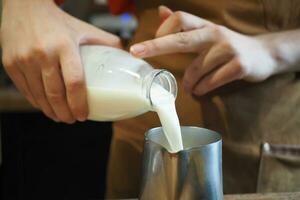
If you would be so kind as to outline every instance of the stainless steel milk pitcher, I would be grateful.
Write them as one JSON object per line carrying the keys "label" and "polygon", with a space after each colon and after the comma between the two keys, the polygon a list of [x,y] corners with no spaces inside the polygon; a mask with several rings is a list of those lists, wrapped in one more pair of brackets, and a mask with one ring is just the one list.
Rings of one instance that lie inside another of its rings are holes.
{"label": "stainless steel milk pitcher", "polygon": [[222,163],[222,142],[220,134],[203,128],[191,127],[181,127],[184,148],[185,149],[176,153],[169,153],[166,149],[168,143],[163,133],[162,128],[154,128],[148,131],[145,136],[145,142],[143,158],[143,168],[142,181],[140,195],[140,199],[145,200],[219,200],[223,199]]}

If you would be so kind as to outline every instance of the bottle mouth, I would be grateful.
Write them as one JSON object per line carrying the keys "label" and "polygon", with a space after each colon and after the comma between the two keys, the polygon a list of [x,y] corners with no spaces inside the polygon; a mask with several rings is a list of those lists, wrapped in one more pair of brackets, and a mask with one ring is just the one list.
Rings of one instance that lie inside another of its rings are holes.
{"label": "bottle mouth", "polygon": [[147,85],[146,92],[147,90],[146,96],[148,100],[149,98],[150,104],[152,107],[153,105],[152,97],[153,89],[153,85],[156,84],[160,85],[162,87],[167,91],[173,95],[176,100],[177,94],[177,83],[175,78],[171,73],[166,70],[162,69],[163,70],[153,70],[148,80],[149,81]]}

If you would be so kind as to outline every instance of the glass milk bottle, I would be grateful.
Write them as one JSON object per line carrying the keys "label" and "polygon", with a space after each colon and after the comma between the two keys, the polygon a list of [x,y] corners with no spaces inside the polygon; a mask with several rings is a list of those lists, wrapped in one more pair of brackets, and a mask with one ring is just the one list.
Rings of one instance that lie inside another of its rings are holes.
{"label": "glass milk bottle", "polygon": [[[160,96],[164,93],[172,94],[173,97],[176,98],[177,92],[177,85],[174,76],[166,70],[158,69],[153,69],[148,63],[141,59],[136,58],[127,52],[122,50],[110,47],[93,45],[91,46],[81,46],[80,51],[84,70],[88,96],[89,114],[88,118],[91,120],[102,121],[114,121],[134,117],[148,111],[153,111],[153,96]],[[158,90],[163,92],[158,94]]]}

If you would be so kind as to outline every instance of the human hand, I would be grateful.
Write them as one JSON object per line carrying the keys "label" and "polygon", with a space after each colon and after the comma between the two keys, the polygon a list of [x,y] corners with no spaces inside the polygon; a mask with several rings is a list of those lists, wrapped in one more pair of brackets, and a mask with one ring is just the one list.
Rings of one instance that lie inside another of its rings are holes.
{"label": "human hand", "polygon": [[88,109],[83,69],[81,63],[79,48],[80,44],[99,44],[117,47],[121,47],[119,38],[75,18],[62,11],[52,0],[3,0],[3,8],[1,30],[1,42],[3,53],[2,60],[6,71],[18,89],[28,100],[33,106],[43,111],[45,115],[56,121],[60,121],[68,123],[72,123],[76,120],[82,121],[86,120],[88,113]]}
{"label": "human hand", "polygon": [[143,58],[165,54],[193,52],[198,54],[195,60],[186,68],[183,80],[183,84],[186,90],[194,95],[201,96],[212,90],[235,80],[243,79],[249,81],[261,81],[278,72],[279,69],[278,64],[269,47],[262,38],[243,35],[193,15],[181,11],[173,12],[169,9],[165,7],[160,7],[159,11],[162,22],[156,33],[156,39],[146,41],[133,45],[130,50],[133,55]]}

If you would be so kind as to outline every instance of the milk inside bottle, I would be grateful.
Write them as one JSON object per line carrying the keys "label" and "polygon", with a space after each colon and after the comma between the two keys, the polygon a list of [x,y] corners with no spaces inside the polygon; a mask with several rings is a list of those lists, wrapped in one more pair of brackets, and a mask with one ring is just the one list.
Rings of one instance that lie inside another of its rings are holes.
{"label": "milk inside bottle", "polygon": [[153,69],[149,64],[142,60],[131,56],[128,52],[115,48],[104,46],[82,46],[80,50],[87,88],[89,111],[88,119],[99,121],[114,121],[134,117],[149,111],[153,111],[157,113],[161,122],[162,126],[170,147],[168,150],[171,152],[177,152],[183,149],[179,122],[175,107],[175,100],[177,93],[177,88],[176,81],[172,74],[165,70],[161,70]]}

